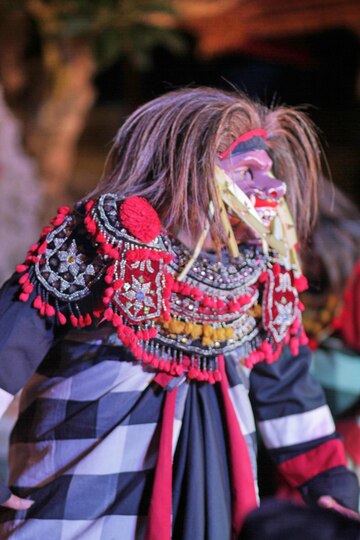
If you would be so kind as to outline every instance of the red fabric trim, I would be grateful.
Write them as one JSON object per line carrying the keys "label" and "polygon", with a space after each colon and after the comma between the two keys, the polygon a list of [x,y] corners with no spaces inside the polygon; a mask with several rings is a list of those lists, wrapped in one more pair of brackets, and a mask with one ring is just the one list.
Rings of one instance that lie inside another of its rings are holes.
{"label": "red fabric trim", "polygon": [[248,141],[249,140],[254,137],[259,137],[257,136],[263,137],[266,141],[267,137],[267,133],[265,130],[261,129],[255,129],[247,132],[236,139],[226,150],[221,153],[220,154],[220,158],[223,159],[227,157],[234,149],[239,143]]}
{"label": "red fabric trim", "polygon": [[221,354],[218,359],[221,376],[220,386],[222,395],[227,427],[229,444],[230,469],[232,488],[232,539],[234,540],[238,538],[242,524],[247,514],[252,510],[257,507],[257,503],[253,473],[248,448],[240,427],[229,393],[229,385],[225,368],[224,358]]}
{"label": "red fabric trim", "polygon": [[167,391],[164,404],[159,449],[149,510],[147,528],[145,540],[170,540],[171,536],[172,506],[172,445],[173,429],[177,391],[176,387],[173,391]]}
{"label": "red fabric trim", "polygon": [[344,438],[344,443],[345,450],[356,464],[360,467],[360,426],[356,420],[356,417],[351,419],[345,419],[340,421],[336,423],[337,430]]}
{"label": "red fabric trim", "polygon": [[297,487],[322,472],[337,466],[346,465],[346,461],[344,449],[342,442],[337,439],[332,439],[309,451],[294,458],[288,460],[279,465],[278,469],[292,487]]}
{"label": "red fabric trim", "polygon": [[169,374],[165,372],[158,372],[154,379],[154,381],[162,387],[164,388],[168,385],[170,381],[174,379],[174,375]]}

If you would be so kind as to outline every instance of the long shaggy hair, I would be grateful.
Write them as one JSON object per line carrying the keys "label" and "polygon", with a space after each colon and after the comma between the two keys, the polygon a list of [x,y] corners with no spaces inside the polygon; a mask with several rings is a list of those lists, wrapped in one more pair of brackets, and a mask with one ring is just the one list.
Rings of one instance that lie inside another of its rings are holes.
{"label": "long shaggy hair", "polygon": [[188,88],[170,92],[141,106],[126,120],[117,133],[105,167],[104,175],[91,197],[107,192],[115,193],[127,197],[135,195],[145,197],[160,215],[164,228],[173,232],[184,228],[195,240],[203,228],[211,200],[215,205],[215,216],[211,226],[211,232],[215,241],[223,241],[224,235],[216,194],[215,169],[218,154],[228,148],[235,139],[249,130],[261,128],[268,132],[269,154],[273,161],[275,176],[287,183],[287,199],[301,237],[305,237],[315,219],[316,197],[316,183],[320,168],[320,154],[318,140],[312,123],[302,111],[286,107],[266,107],[243,94],[203,87],[194,89]]}

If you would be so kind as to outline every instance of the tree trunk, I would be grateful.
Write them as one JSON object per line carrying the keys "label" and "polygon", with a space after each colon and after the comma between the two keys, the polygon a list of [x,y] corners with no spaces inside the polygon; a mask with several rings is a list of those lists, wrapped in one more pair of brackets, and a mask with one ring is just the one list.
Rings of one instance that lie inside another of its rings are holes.
{"label": "tree trunk", "polygon": [[92,83],[92,77],[94,73],[94,64],[90,50],[86,44],[76,42],[70,43],[51,42],[45,43],[45,59],[46,69],[49,74],[49,88],[45,100],[40,106],[35,121],[35,125],[29,131],[28,145],[31,151],[35,156],[37,160],[44,188],[45,204],[42,219],[46,220],[54,214],[57,206],[68,202],[67,189],[72,175],[78,139],[82,132],[87,118],[88,113],[94,103],[95,93]]}

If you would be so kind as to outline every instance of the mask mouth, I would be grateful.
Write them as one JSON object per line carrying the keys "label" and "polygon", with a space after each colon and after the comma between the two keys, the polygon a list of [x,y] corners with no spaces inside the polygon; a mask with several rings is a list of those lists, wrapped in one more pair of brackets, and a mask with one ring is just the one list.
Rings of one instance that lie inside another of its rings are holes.
{"label": "mask mouth", "polygon": [[272,198],[261,198],[257,196],[254,196],[256,197],[250,195],[249,197],[252,203],[255,208],[260,209],[264,207],[271,208],[275,208],[278,206],[279,202],[276,200]]}
{"label": "mask mouth", "polygon": [[[258,216],[262,223],[269,229],[272,222],[276,216],[276,209],[279,203],[278,201],[271,198],[262,198],[252,193],[247,196],[255,209]],[[227,212],[232,226],[237,226],[242,219],[227,205]]]}
{"label": "mask mouth", "polygon": [[[275,218],[277,213],[275,207],[264,206],[260,207],[256,207],[256,211],[260,220],[267,229],[270,229],[271,224]],[[241,222],[246,230],[250,228],[246,223],[242,221],[240,217],[233,212],[228,206],[227,211],[229,218],[230,223],[232,227],[237,227]],[[255,234],[256,237],[261,235]]]}
{"label": "mask mouth", "polygon": [[266,206],[262,206],[260,207],[256,207],[257,212],[261,220],[265,226],[269,228],[272,222],[276,216],[276,211],[274,207]]}

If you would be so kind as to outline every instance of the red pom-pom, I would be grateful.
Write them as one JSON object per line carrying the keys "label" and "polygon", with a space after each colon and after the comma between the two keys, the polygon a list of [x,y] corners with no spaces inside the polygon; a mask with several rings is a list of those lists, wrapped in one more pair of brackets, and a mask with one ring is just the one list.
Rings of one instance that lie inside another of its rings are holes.
{"label": "red pom-pom", "polygon": [[109,321],[112,321],[114,314],[113,310],[111,308],[107,308],[104,312],[104,318]]}
{"label": "red pom-pom", "polygon": [[177,364],[174,360],[171,364],[170,369],[169,371],[170,375],[175,376],[177,375],[177,370],[176,372],[177,366]]}
{"label": "red pom-pom", "polygon": [[33,244],[32,244],[29,249],[29,253],[34,253],[38,248],[39,244],[37,243]]}
{"label": "red pom-pom", "polygon": [[50,317],[54,316],[56,312],[55,313],[55,308],[49,304],[46,304],[45,311],[46,315]]}
{"label": "red pom-pom", "polygon": [[58,320],[61,325],[65,325],[67,321],[65,315],[63,313],[59,312],[58,311],[57,316]]}
{"label": "red pom-pom", "polygon": [[181,376],[182,376],[184,372],[184,368],[183,365],[179,364],[176,364],[175,367],[175,371],[176,375]]}
{"label": "red pom-pom", "polygon": [[198,374],[198,369],[193,366],[189,369],[188,373],[188,377],[189,379],[193,379],[197,378]]}
{"label": "red pom-pom", "polygon": [[169,321],[171,317],[170,318],[170,313],[168,311],[164,311],[166,312],[163,312],[162,317],[164,321]]}
{"label": "red pom-pom", "polygon": [[121,317],[117,314],[115,313],[113,317],[112,322],[113,326],[116,327],[121,326],[122,322],[122,321]]}
{"label": "red pom-pom", "polygon": [[97,231],[96,223],[92,220],[91,220],[86,224],[86,228],[90,234],[94,235]]}
{"label": "red pom-pom", "polygon": [[156,328],[152,327],[149,330],[149,334],[150,338],[155,338],[157,336],[157,332]]}
{"label": "red pom-pom", "polygon": [[164,371],[168,373],[170,372],[171,368],[171,363],[172,362],[168,361],[166,363],[165,361],[164,367]]}
{"label": "red pom-pom", "polygon": [[43,303],[42,299],[40,295],[37,295],[33,302],[33,307],[37,309],[40,309]]}
{"label": "red pom-pom", "polygon": [[143,340],[143,332],[140,328],[140,330],[138,330],[136,334],[137,338],[137,339],[142,340]]}
{"label": "red pom-pom", "polygon": [[295,278],[294,280],[294,284],[296,288],[299,292],[302,292],[308,289],[308,282],[305,276],[303,275],[300,276]]}
{"label": "red pom-pom", "polygon": [[45,252],[47,248],[47,242],[45,241],[39,246],[38,251],[38,253],[41,254],[45,253]]}
{"label": "red pom-pom", "polygon": [[95,203],[93,200],[89,200],[85,205],[86,211],[89,212],[93,207]]}
{"label": "red pom-pom", "polygon": [[113,247],[109,253],[109,256],[113,258],[115,260],[119,260],[120,258],[119,252],[117,248]]}
{"label": "red pom-pom", "polygon": [[95,238],[95,241],[99,243],[106,243],[106,238],[102,232],[98,232]]}
{"label": "red pom-pom", "polygon": [[21,273],[27,270],[28,270],[28,266],[24,264],[20,264],[16,266],[16,271],[19,273]]}
{"label": "red pom-pom", "polygon": [[18,281],[20,283],[18,284],[23,284],[27,282],[29,277],[29,275],[30,274],[26,273],[24,274],[20,277]]}
{"label": "red pom-pom", "polygon": [[309,343],[309,339],[306,334],[304,330],[303,329],[300,335],[299,340],[300,345],[308,345]]}
{"label": "red pom-pom", "polygon": [[305,309],[305,307],[303,303],[299,300],[298,303],[298,307],[300,311],[304,311]]}
{"label": "red pom-pom", "polygon": [[61,214],[58,214],[55,218],[51,220],[52,225],[54,225],[56,227],[60,225],[64,222],[65,218],[65,216]]}
{"label": "red pom-pom", "polygon": [[34,288],[34,286],[29,282],[27,282],[27,283],[23,285],[22,289],[24,293],[31,294]]}
{"label": "red pom-pom", "polygon": [[157,369],[159,366],[159,360],[157,356],[154,356],[152,362],[152,366]]}
{"label": "red pom-pom", "polygon": [[158,215],[154,209],[144,198],[135,196],[127,199],[123,202],[120,208],[120,216],[122,223],[134,237],[146,243],[150,242],[156,238],[161,231],[161,223]]}
{"label": "red pom-pom", "polygon": [[70,316],[70,321],[73,327],[77,327],[78,325],[78,320],[72,313]]}
{"label": "red pom-pom", "polygon": [[57,209],[58,214],[66,215],[69,214],[70,210],[71,209],[67,206],[62,206]]}

